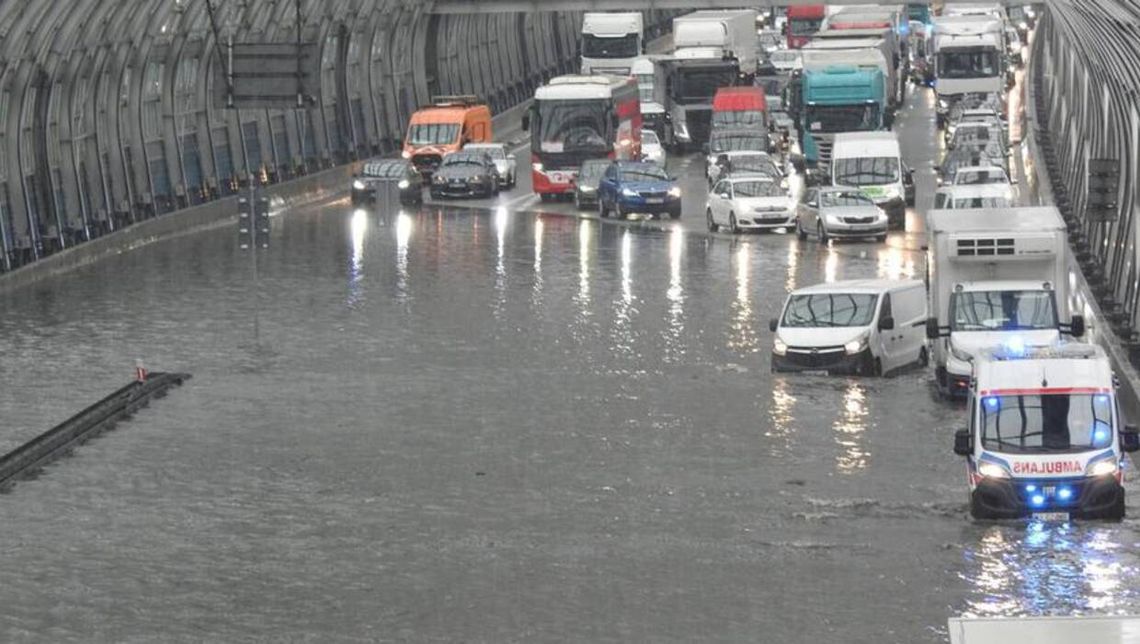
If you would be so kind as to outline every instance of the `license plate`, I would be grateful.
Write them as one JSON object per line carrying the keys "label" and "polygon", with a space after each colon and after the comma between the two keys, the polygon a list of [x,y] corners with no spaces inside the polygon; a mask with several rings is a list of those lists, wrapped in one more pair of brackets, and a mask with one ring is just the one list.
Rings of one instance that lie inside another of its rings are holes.
{"label": "license plate", "polygon": [[1031,515],[1033,519],[1045,521],[1068,521],[1070,517],[1069,512],[1035,512]]}
{"label": "license plate", "polygon": [[815,376],[826,376],[829,372],[826,370],[816,369],[818,370],[803,370],[799,372],[804,375]]}
{"label": "license plate", "polygon": [[664,203],[664,200],[660,198],[649,198],[645,200],[647,204],[660,204]]}

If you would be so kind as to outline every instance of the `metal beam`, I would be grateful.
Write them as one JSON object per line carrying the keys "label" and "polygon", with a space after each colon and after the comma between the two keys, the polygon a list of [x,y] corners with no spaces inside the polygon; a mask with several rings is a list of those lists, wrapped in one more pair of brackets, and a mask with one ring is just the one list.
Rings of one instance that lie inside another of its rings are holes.
{"label": "metal beam", "polygon": [[[694,8],[694,0],[436,0],[432,7],[432,14],[473,14],[515,12],[588,11],[659,10],[681,10]],[[700,0],[699,9],[726,9],[813,4],[820,4],[822,0],[753,0],[749,2],[738,0]],[[873,3],[868,0],[827,0],[826,4],[835,5],[853,4],[858,5]],[[995,4],[1023,4],[1025,0],[995,0]],[[944,0],[949,3],[962,2],[982,3],[986,0]]]}

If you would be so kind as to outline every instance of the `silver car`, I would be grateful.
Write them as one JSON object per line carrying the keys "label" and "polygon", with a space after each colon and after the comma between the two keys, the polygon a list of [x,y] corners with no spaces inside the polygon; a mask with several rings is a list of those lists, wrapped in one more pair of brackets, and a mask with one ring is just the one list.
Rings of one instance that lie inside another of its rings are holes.
{"label": "silver car", "polygon": [[517,165],[515,155],[509,153],[506,144],[500,143],[471,143],[464,146],[463,150],[478,151],[483,152],[490,156],[502,181],[502,188],[514,188],[517,183]]}
{"label": "silver car", "polygon": [[796,209],[796,232],[801,241],[813,233],[823,244],[833,238],[862,238],[873,237],[878,241],[885,241],[888,227],[888,218],[886,213],[872,201],[856,189],[836,187],[811,187],[806,190]]}

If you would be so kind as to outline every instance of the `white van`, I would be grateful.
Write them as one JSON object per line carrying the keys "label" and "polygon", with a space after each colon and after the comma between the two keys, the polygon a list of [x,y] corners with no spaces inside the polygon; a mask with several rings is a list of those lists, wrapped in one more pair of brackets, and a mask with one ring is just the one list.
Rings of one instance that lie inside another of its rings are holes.
{"label": "white van", "polygon": [[897,134],[893,132],[874,131],[840,133],[835,135],[830,170],[831,181],[834,186],[856,188],[886,211],[890,228],[901,228],[905,223],[906,206],[913,205],[913,176],[903,163]]}
{"label": "white van", "polygon": [[917,280],[883,280],[868,279],[831,282],[796,290],[789,294],[779,318],[770,320],[770,330],[775,334],[772,358],[772,371],[847,373],[859,375],[881,375],[913,364],[926,365],[928,357],[925,339],[926,295],[924,283]]}

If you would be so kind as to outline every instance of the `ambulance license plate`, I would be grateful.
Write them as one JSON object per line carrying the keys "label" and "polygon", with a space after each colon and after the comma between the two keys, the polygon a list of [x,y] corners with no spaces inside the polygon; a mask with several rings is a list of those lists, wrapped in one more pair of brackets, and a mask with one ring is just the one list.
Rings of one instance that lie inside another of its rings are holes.
{"label": "ambulance license plate", "polygon": [[1071,518],[1068,512],[1035,512],[1031,515],[1033,519],[1044,521],[1067,521]]}

